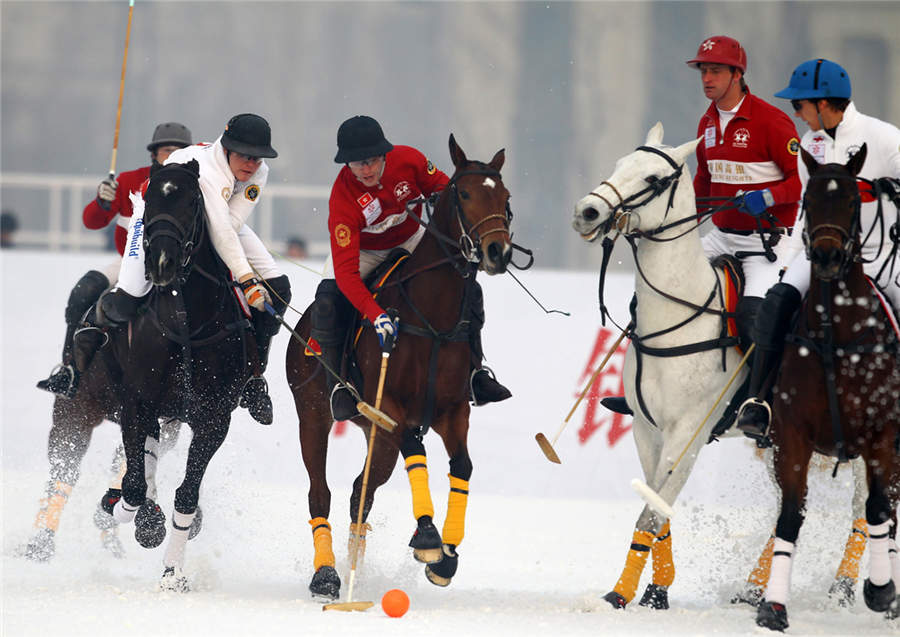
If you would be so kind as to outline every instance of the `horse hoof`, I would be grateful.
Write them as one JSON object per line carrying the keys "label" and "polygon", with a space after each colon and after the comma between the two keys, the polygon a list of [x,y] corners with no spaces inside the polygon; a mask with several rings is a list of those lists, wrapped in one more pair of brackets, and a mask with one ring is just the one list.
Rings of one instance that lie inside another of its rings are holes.
{"label": "horse hoof", "polygon": [[[114,509],[117,502],[121,499],[122,495],[121,489],[110,488],[101,499],[100,504],[100,508],[109,515],[113,516]],[[95,524],[97,519],[95,515]]]}
{"label": "horse hoof", "polygon": [[176,567],[165,567],[164,572],[158,586],[159,590],[163,592],[167,592],[186,593],[190,591],[190,586],[188,580],[183,574],[180,568]]}
{"label": "horse hoof", "polygon": [[309,585],[309,590],[314,598],[323,598],[329,600],[335,600],[339,597],[341,582],[336,570],[331,566],[321,566],[315,573]]}
{"label": "horse hoof", "polygon": [[732,604],[747,604],[753,607],[758,607],[763,597],[763,589],[760,588],[748,583],[745,588],[734,595],[729,602]]}
{"label": "horse hoof", "polygon": [[885,620],[892,620],[897,619],[900,615],[900,596],[897,596],[890,606],[885,615]]}
{"label": "horse hoof", "polygon": [[140,508],[137,513],[134,520],[135,528],[135,538],[142,547],[147,548],[157,548],[164,540],[166,535],[165,516],[160,507],[152,500],[148,498]]}
{"label": "horse hoof", "polygon": [[422,516],[418,521],[418,526],[409,543],[409,546],[414,549],[414,556],[417,561],[428,564],[435,563],[441,561],[443,557],[442,542],[441,536],[434,525],[430,516]]}
{"label": "horse hoof", "polygon": [[887,611],[895,600],[896,594],[895,586],[892,580],[888,580],[886,584],[880,586],[872,584],[868,578],[864,581],[863,594],[866,605],[869,609],[878,612]]}
{"label": "horse hoof", "polygon": [[759,605],[756,621],[757,625],[767,628],[771,630],[784,631],[789,625],[787,617],[786,607],[780,603],[762,600]]}
{"label": "horse hoof", "polygon": [[833,601],[838,607],[850,607],[854,605],[855,601],[855,587],[856,581],[852,578],[843,575],[837,577],[831,586],[828,593],[829,599]]}
{"label": "horse hoof", "polygon": [[625,609],[628,602],[622,595],[614,591],[611,591],[602,598],[609,603],[613,608],[618,609]]}
{"label": "horse hoof", "polygon": [[455,552],[455,545],[443,544],[441,559],[437,562],[426,565],[425,572],[427,579],[432,583],[438,586],[445,587],[449,585],[457,570],[458,564],[458,554]]}
{"label": "horse hoof", "polygon": [[55,531],[45,528],[37,531],[30,541],[25,545],[19,549],[20,555],[32,561],[39,562],[47,562],[55,555]]}
{"label": "horse hoof", "polygon": [[114,557],[118,559],[121,559],[125,557],[125,550],[117,534],[116,528],[101,531],[101,544],[104,549]]}
{"label": "horse hoof", "polygon": [[650,583],[647,587],[639,603],[640,606],[644,606],[659,610],[665,610],[669,609],[667,587]]}
{"label": "horse hoof", "polygon": [[196,508],[195,515],[190,526],[188,536],[188,540],[194,539],[200,532],[202,528],[202,521],[203,517],[202,510],[198,504]]}

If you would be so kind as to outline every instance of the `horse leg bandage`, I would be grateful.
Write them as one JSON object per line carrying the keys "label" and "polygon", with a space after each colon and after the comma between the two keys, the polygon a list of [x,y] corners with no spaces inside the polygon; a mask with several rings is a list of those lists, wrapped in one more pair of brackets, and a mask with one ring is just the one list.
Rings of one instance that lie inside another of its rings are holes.
{"label": "horse leg bandage", "polygon": [[747,581],[759,589],[764,590],[768,584],[771,570],[774,542],[774,535],[771,535],[768,540],[759,558],[756,566],[749,576]]}
{"label": "horse leg bandage", "polygon": [[652,567],[653,573],[652,582],[658,586],[668,587],[673,583],[675,575],[675,570],[672,552],[672,541],[669,521],[667,521],[654,541],[652,548]]}
{"label": "horse leg bandage", "polygon": [[335,567],[335,557],[333,553],[331,527],[326,518],[322,517],[318,517],[308,521],[312,528],[313,541],[314,545],[314,570],[317,571],[323,566]]}
{"label": "horse leg bandage", "polygon": [[847,540],[843,557],[836,574],[836,578],[845,577],[849,578],[855,581],[858,577],[860,560],[865,550],[868,534],[868,526],[867,522],[863,517],[854,521],[852,530]]}
{"label": "horse leg bandage", "polygon": [[765,600],[786,605],[789,597],[793,551],[795,546],[794,544],[776,536],[773,543],[773,552],[770,576],[765,595]]}
{"label": "horse leg bandage", "polygon": [[442,532],[442,543],[456,546],[460,544],[464,536],[465,519],[469,485],[469,481],[448,474],[450,485],[447,513]]}
{"label": "horse leg bandage", "polygon": [[629,603],[635,596],[641,575],[651,551],[651,547],[654,540],[654,534],[648,531],[635,530],[633,536],[631,547],[628,553],[625,566],[621,575],[614,588],[614,592],[618,593]]}
{"label": "horse leg bandage", "polygon": [[46,497],[40,500],[40,507],[33,526],[37,529],[48,529],[55,532],[58,528],[62,511],[72,490],[73,486],[57,480],[52,480],[47,483]]}
{"label": "horse leg bandage", "polygon": [[181,513],[175,510],[172,517],[172,530],[169,536],[164,558],[164,567],[183,568],[185,548],[192,523],[197,511],[189,514]]}
{"label": "horse leg bandage", "polygon": [[428,483],[427,460],[425,455],[416,454],[405,457],[405,465],[408,476],[412,494],[413,513],[416,520],[424,516],[433,517],[434,511]]}
{"label": "horse leg bandage", "polygon": [[891,522],[887,521],[876,525],[869,525],[869,546],[870,556],[869,579],[874,586],[884,586],[891,578],[891,568],[889,552],[891,542],[888,533]]}

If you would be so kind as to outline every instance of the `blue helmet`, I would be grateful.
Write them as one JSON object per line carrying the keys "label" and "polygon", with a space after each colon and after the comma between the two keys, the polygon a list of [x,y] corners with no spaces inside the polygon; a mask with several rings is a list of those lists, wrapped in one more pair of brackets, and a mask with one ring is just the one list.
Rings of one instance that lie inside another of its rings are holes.
{"label": "blue helmet", "polygon": [[809,99],[842,98],[849,99],[851,95],[851,85],[848,72],[835,62],[820,58],[807,61],[799,65],[793,72],[788,86],[775,94],[776,97],[788,99]]}

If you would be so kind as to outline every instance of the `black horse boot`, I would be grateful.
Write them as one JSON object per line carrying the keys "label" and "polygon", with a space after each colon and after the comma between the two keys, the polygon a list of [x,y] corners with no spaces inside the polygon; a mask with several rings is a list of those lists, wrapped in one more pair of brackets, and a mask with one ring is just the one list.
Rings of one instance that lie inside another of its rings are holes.
{"label": "black horse boot", "polygon": [[472,295],[470,301],[470,319],[469,342],[472,355],[471,361],[472,369],[470,377],[470,393],[475,406],[506,400],[512,396],[510,390],[497,381],[493,371],[481,363],[484,358],[481,339],[481,331],[485,322],[485,314],[483,302],[483,292],[477,281],[473,281]]}
{"label": "black horse boot", "polygon": [[791,318],[802,302],[799,291],[791,285],[784,283],[777,283],[767,293],[758,310],[752,331],[756,344],[756,348],[748,391],[749,398],[741,405],[737,419],[737,428],[756,441],[758,445],[769,446],[768,431],[771,421],[771,410],[769,403],[772,384],[769,377],[776,372],[783,350],[785,337],[790,327]]}
{"label": "black horse boot", "polygon": [[78,368],[74,365],[73,351],[73,338],[76,332],[82,325],[86,314],[94,304],[109,284],[107,277],[101,272],[92,270],[82,276],[71,291],[65,312],[65,317],[67,325],[61,364],[56,366],[48,378],[38,382],[36,387],[67,398],[72,398],[76,394],[79,378]]}
{"label": "black horse boot", "polygon": [[[272,338],[279,331],[280,323],[276,317],[266,312],[260,312],[253,309],[252,312],[260,369],[259,375],[250,377],[243,388],[239,406],[246,408],[254,420],[264,425],[270,425],[274,418],[272,401],[268,393],[268,386],[263,374],[267,366],[268,355]],[[282,315],[291,297],[290,283],[286,275],[264,280],[266,288],[272,291],[272,306],[276,314]]]}
{"label": "black horse boot", "polygon": [[346,327],[342,318],[347,315],[345,306],[349,304],[340,291],[334,279],[325,279],[319,285],[316,292],[314,304],[312,308],[310,337],[316,341],[321,348],[322,362],[328,367],[325,371],[327,392],[329,397],[332,416],[335,421],[348,420],[358,415],[357,401],[353,394],[343,383],[339,383],[335,374],[340,374],[344,339]]}

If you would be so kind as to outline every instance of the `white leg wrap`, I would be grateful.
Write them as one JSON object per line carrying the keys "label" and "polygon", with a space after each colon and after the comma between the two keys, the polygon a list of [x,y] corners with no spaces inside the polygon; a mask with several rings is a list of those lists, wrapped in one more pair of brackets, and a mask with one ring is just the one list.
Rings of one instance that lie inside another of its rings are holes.
{"label": "white leg wrap", "polygon": [[890,525],[890,520],[881,524],[869,526],[869,550],[870,554],[869,579],[873,585],[880,586],[886,585],[891,578],[891,567],[889,554],[890,540],[887,535]]}
{"label": "white leg wrap", "polygon": [[776,537],[774,543],[770,577],[765,595],[765,601],[787,604],[789,597],[792,561],[795,545],[780,538]]}
{"label": "white leg wrap", "polygon": [[172,531],[170,532],[164,559],[164,566],[182,568],[184,560],[185,547],[188,540],[189,530],[196,513],[184,514],[174,511],[172,518]]}
{"label": "white leg wrap", "polygon": [[117,501],[114,507],[113,516],[115,520],[121,524],[132,522],[136,513],[140,507],[139,505],[131,505],[126,502],[124,496]]}
{"label": "white leg wrap", "polygon": [[147,492],[146,497],[157,502],[157,492],[155,480],[158,462],[159,450],[159,442],[154,438],[149,436],[145,439],[144,450],[145,478],[147,486]]}

